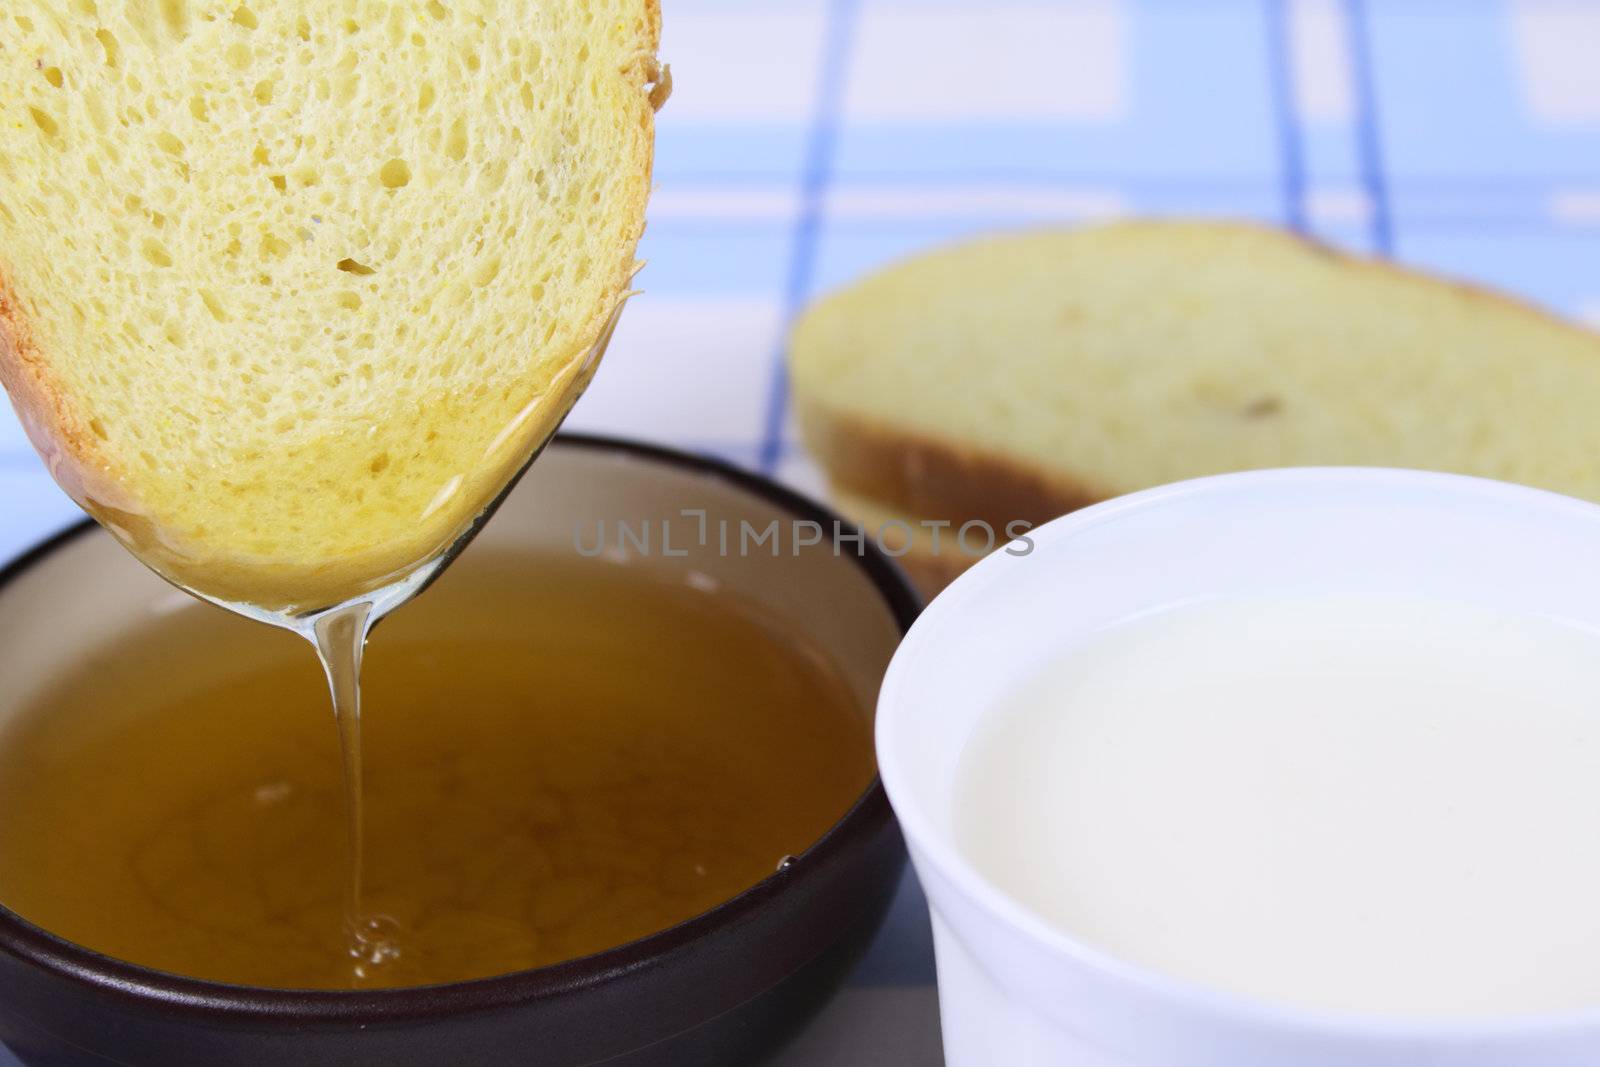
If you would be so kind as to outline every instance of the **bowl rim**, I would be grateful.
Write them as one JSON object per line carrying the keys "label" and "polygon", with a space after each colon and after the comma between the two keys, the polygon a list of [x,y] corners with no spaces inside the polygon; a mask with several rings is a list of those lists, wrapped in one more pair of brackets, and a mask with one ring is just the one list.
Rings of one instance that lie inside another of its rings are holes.
{"label": "bowl rim", "polygon": [[[234,984],[179,975],[107,956],[43,929],[0,903],[0,953],[73,983],[201,1020],[284,1024],[407,1023],[570,996],[627,976],[763,909],[781,889],[829,865],[827,860],[865,844],[891,814],[881,779],[876,773],[866,789],[825,833],[796,858],[803,860],[777,871],[715,907],[655,933],[591,955],[536,968],[452,983],[361,990],[280,988]],[[819,546],[839,546],[841,530],[855,530],[855,524],[816,501],[765,476],[719,458],[618,436],[562,431],[551,440],[550,447],[623,456],[721,482],[803,520],[818,522],[827,534]],[[861,537],[854,552],[835,551],[835,557],[848,559],[864,573],[903,638],[923,604],[898,566],[867,537]],[[16,579],[59,550],[100,527],[88,517],[48,537],[0,565],[0,594]]]}

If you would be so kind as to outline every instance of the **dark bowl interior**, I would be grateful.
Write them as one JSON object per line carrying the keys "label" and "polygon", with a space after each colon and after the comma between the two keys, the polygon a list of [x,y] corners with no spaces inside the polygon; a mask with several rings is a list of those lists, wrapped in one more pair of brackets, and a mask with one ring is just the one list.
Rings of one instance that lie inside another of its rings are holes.
{"label": "dark bowl interior", "polygon": [[[836,988],[884,918],[904,864],[904,848],[881,786],[875,781],[830,831],[790,865],[709,912],[628,945],[550,967],[452,985],[371,991],[296,991],[241,987],[180,977],[117,961],[65,941],[0,907],[0,1039],[28,1064],[305,1064],[374,1065],[497,1064],[713,1065],[754,1063],[805,1022]],[[834,515],[769,481],[712,460],[624,441],[563,434],[511,495],[481,536],[504,544],[557,543],[580,521],[653,518],[683,524],[682,510],[704,509],[711,520],[819,524],[821,542],[791,551],[724,554],[704,546],[655,565],[705,569],[788,617],[837,657],[868,710],[889,655],[917,612],[917,600],[895,567],[868,545],[837,541]],[[40,678],[70,665],[125,608],[174,594],[87,522],[37,547],[0,572],[0,706],[21,701],[18,663]]]}

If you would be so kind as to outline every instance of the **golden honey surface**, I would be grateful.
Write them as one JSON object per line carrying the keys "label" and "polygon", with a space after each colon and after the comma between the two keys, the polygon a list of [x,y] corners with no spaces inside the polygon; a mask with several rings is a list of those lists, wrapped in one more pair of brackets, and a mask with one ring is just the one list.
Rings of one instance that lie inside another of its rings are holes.
{"label": "golden honey surface", "polygon": [[[784,855],[803,851],[843,815],[874,774],[868,716],[820,651],[740,599],[591,559],[469,552],[435,588],[378,628],[370,643],[363,677],[366,784],[365,909],[396,921],[401,957],[369,981],[404,986],[487,976],[582,956],[654,932],[711,908],[770,874]],[[0,736],[0,902],[48,930],[119,958],[191,976],[278,987],[337,988],[353,984],[342,923],[345,862],[337,738],[320,672],[303,641],[200,605],[184,605],[92,655],[19,714]]]}

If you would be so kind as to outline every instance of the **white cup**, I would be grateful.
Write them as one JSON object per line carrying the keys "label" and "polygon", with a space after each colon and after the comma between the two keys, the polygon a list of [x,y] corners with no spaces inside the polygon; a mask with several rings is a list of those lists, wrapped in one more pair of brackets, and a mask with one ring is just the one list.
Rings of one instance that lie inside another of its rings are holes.
{"label": "white cup", "polygon": [[955,581],[924,612],[893,658],[878,700],[877,741],[881,773],[931,905],[947,1067],[1592,1067],[1600,1062],[1600,1010],[1561,1017],[1395,1021],[1300,1012],[1198,987],[1109,956],[1049,924],[1003,893],[968,861],[954,839],[955,774],[969,738],[1002,696],[1079,636],[1129,615],[1200,597],[1332,590],[1450,595],[1513,611],[1549,613],[1600,627],[1600,507],[1537,490],[1451,475],[1376,469],[1307,469],[1252,472],[1179,483],[1099,504],[1037,528],[1027,555],[996,552]]}

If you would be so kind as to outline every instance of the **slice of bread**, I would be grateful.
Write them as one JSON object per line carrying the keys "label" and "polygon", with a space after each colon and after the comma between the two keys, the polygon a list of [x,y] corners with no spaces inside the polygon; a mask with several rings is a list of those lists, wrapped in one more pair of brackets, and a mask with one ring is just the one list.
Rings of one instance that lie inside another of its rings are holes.
{"label": "slice of bread", "polygon": [[650,182],[654,111],[666,89],[656,61],[658,0],[411,2],[236,0],[8,0],[0,14],[0,378],[60,484],[162,573],[209,596],[278,610],[323,607],[369,590],[452,543],[548,435],[587,380],[587,362],[630,285]]}
{"label": "slice of bread", "polygon": [[[908,260],[816,303],[793,331],[790,370],[802,435],[846,507],[869,524],[894,515],[910,521],[1040,522],[1087,503],[1174,480],[1241,469],[1303,465],[1382,465],[1477,474],[1600,499],[1600,337],[1501,296],[1337,254],[1284,233],[1241,223],[1130,222],[1089,229],[1001,236],[937,250]],[[905,557],[927,588],[936,588],[971,560],[962,554],[931,561],[925,546]]]}

